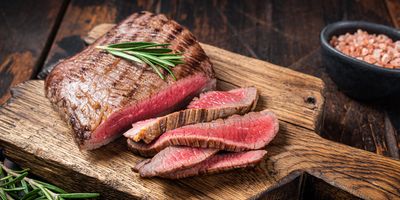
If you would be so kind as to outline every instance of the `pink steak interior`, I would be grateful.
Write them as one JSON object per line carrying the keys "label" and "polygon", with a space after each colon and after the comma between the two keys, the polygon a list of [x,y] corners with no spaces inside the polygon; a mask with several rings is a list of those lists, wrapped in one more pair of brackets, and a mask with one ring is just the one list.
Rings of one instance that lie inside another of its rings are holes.
{"label": "pink steak interior", "polygon": [[173,111],[182,106],[182,103],[192,98],[203,90],[214,86],[210,86],[210,83],[215,84],[215,82],[206,77],[201,74],[197,74],[178,81],[162,91],[148,98],[124,108],[119,111],[114,113],[94,131],[90,140],[86,141],[82,148],[87,149],[92,149],[103,145],[118,137],[135,122],[159,116]]}

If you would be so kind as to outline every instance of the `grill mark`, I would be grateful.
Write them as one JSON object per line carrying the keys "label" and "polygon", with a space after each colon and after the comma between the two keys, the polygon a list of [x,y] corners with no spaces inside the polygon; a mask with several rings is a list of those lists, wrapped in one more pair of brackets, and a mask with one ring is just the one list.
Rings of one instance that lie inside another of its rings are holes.
{"label": "grill mark", "polygon": [[[134,67],[139,70],[139,66],[135,64],[132,64],[134,65],[122,67],[123,71],[124,70],[120,75],[118,79],[114,79],[111,84],[112,86],[116,87],[120,81],[129,78],[126,76],[128,73],[128,67]],[[133,17],[129,20],[127,21],[125,26],[132,27],[132,23],[133,24],[138,21],[142,20],[146,21],[150,15],[146,15],[146,12],[142,12],[144,13],[139,14],[135,17]],[[109,39],[107,40],[111,43],[117,43],[124,39],[124,35],[122,34],[117,34],[120,32],[116,31],[117,36],[112,37]],[[129,38],[132,38],[133,41],[141,31],[135,31],[133,35]],[[135,91],[131,91],[127,94],[125,94],[122,96],[129,97],[136,91],[134,90]],[[148,27],[143,27],[143,28],[140,26],[141,29],[144,29]],[[140,77],[143,73],[143,72],[138,76]],[[116,59],[120,60],[122,59],[118,58]],[[122,90],[125,92],[128,90]],[[115,67],[118,63],[113,66]],[[135,85],[137,84],[135,81]]]}
{"label": "grill mark", "polygon": [[173,27],[170,32],[170,34],[169,32],[166,38],[166,43],[169,43],[175,41],[176,38],[181,35],[181,34],[183,30],[184,29],[180,26],[175,25],[177,24],[171,22],[170,25],[171,23]]}
{"label": "grill mark", "polygon": [[138,82],[140,82],[141,78],[142,79],[144,72],[144,70],[143,69],[139,71],[141,72],[137,79],[138,81],[134,83],[133,85],[134,85],[130,92],[129,91],[130,96],[128,96],[129,100],[129,101],[133,99],[134,99],[134,94],[136,93],[138,86]]}
{"label": "grill mark", "polygon": [[121,60],[121,58],[119,58],[115,59],[115,61],[110,65],[108,65],[104,71],[106,75],[114,68],[116,67]]}
{"label": "grill mark", "polygon": [[[98,89],[106,89],[111,86],[108,92],[102,94],[108,96],[105,98],[110,98],[114,95],[120,96],[113,91],[117,89],[119,83],[122,84],[121,89],[125,88],[124,92],[128,97],[119,102],[104,103],[104,107],[113,107],[118,108],[124,100],[135,99],[132,95],[136,93],[138,89],[138,85],[144,78],[150,76],[144,76],[145,72],[154,72],[141,65],[133,65],[121,62],[120,58],[113,59],[108,53],[100,52],[92,44],[87,50],[62,64],[58,68],[57,72],[50,76],[53,80],[49,81],[48,88],[51,94],[47,95],[55,105],[62,97],[59,91],[64,87],[60,86],[73,82],[73,76],[81,77],[82,76],[88,77],[87,81],[79,81],[79,84],[88,84],[96,76],[100,76],[103,82],[94,82],[99,84]],[[180,76],[190,74],[201,71],[206,71],[203,67],[209,65],[208,60],[201,48],[197,43],[195,37],[188,31],[173,21],[168,21],[163,15],[148,14],[146,11],[132,16],[108,32],[104,37],[99,39],[97,44],[115,42],[131,38],[136,39],[139,37],[149,39],[157,37],[168,42],[176,42],[174,49],[185,49],[186,64],[179,65],[172,70],[179,72]],[[90,131],[88,125],[97,119],[98,114],[88,110],[90,116],[81,124],[77,123],[78,118],[72,119],[71,123],[74,123],[73,128],[83,144],[85,139],[90,138]],[[114,72],[119,65],[123,72],[113,78],[109,76],[102,76]],[[70,120],[73,115],[85,116],[83,112],[74,113],[74,111],[64,111]],[[129,36],[118,29],[122,23],[125,28],[134,27],[129,31]],[[87,69],[72,67],[77,62],[85,62]],[[103,66],[109,66],[110,70],[103,74],[98,66],[99,62]],[[128,69],[132,69],[137,76],[134,80],[128,76]],[[126,79],[131,79],[131,87],[124,87],[127,83]],[[69,109],[70,105],[58,105],[59,108]],[[162,29],[167,25],[172,26],[167,29]],[[200,62],[203,65],[193,66]],[[200,112],[200,118],[205,113]],[[56,74],[66,75],[62,77]],[[158,23],[148,23],[154,21]],[[146,24],[141,26],[137,24]],[[165,35],[160,36],[163,32]],[[104,80],[107,80],[105,85]],[[84,74],[78,72],[85,72]],[[104,56],[110,56],[109,58]]]}
{"label": "grill mark", "polygon": [[129,38],[133,41],[135,41],[136,40],[139,34],[143,34],[140,36],[146,38],[146,40],[149,38],[153,38],[151,35],[151,31],[144,31],[148,29],[149,29],[149,22],[153,20],[157,15],[152,14],[146,15],[145,15],[140,19],[141,21],[136,22],[142,25],[134,28],[137,29],[134,34],[134,35]]}
{"label": "grill mark", "polygon": [[[140,32],[141,34],[141,31],[140,30],[144,27],[142,26],[136,26],[138,27],[131,26],[137,23],[141,24],[140,23],[143,21],[147,21],[150,16],[151,15],[147,12],[143,12],[137,14],[137,16],[132,17],[132,18],[125,22],[120,23],[125,25],[124,26],[136,29],[140,29],[138,30],[136,30],[132,36],[129,38],[135,39]],[[107,40],[105,41],[108,43],[117,43],[121,41],[126,35],[127,34],[123,34],[118,31],[118,26],[113,29],[115,32],[116,33]]]}

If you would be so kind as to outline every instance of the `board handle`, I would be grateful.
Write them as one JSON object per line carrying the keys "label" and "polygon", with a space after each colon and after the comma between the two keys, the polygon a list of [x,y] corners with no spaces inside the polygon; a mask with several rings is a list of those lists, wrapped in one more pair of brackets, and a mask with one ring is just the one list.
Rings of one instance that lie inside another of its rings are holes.
{"label": "board handle", "polygon": [[304,171],[327,182],[332,185],[364,199],[400,199],[400,161],[391,159],[363,150],[358,149],[334,142],[322,138],[315,134],[315,139],[302,142],[298,149],[290,152],[302,157],[305,165]]}

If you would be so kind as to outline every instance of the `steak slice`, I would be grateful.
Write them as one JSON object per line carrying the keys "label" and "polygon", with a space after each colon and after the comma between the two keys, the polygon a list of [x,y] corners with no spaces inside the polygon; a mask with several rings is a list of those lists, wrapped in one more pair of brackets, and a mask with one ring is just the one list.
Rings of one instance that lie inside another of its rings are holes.
{"label": "steak slice", "polygon": [[166,174],[161,175],[162,178],[177,179],[193,176],[205,174],[218,173],[229,170],[248,167],[252,167],[261,162],[267,153],[267,151],[263,150],[254,150],[250,151],[234,153],[219,153],[198,164],[191,167]]}
{"label": "steak slice", "polygon": [[219,151],[216,149],[209,149],[186,147],[176,147],[172,146],[167,148],[160,152],[151,159],[146,159],[137,164],[133,169],[134,171],[139,172],[141,177],[149,177],[158,176],[163,174],[167,174],[179,170],[188,168],[200,163]]}
{"label": "steak slice", "polygon": [[279,127],[278,121],[274,113],[268,110],[265,110],[260,112],[252,112],[243,116],[235,115],[225,119],[220,119],[210,122],[184,126],[180,128],[169,131],[163,134],[155,141],[149,144],[134,142],[128,139],[128,145],[131,150],[143,156],[153,156],[168,146],[177,145],[206,148],[213,148],[222,150],[240,152],[238,151],[260,149],[266,146],[277,134]]}
{"label": "steak slice", "polygon": [[134,123],[132,128],[123,135],[137,142],[141,140],[147,143],[149,143],[166,131],[172,130],[185,125],[193,124],[203,122],[208,122],[220,118],[225,118],[234,114],[238,114],[242,115],[251,111],[255,108],[258,98],[257,89],[253,87],[235,89],[228,91],[212,91],[201,94],[199,98],[196,98],[189,104],[188,109],[175,112],[162,117],[142,121]]}
{"label": "steak slice", "polygon": [[[72,127],[76,141],[81,149],[94,149],[108,143],[121,135],[135,122],[164,115],[184,107],[195,96],[202,92],[213,89],[215,85],[214,73],[209,59],[192,34],[173,20],[168,20],[164,15],[141,12],[133,14],[80,53],[60,63],[54,68],[45,81],[46,96],[65,119]],[[175,52],[183,52],[184,64],[178,65],[172,69],[177,79],[176,81],[165,71],[166,80],[162,80],[149,66],[116,57],[94,47],[128,41],[140,41],[162,43],[171,43],[170,48]]]}

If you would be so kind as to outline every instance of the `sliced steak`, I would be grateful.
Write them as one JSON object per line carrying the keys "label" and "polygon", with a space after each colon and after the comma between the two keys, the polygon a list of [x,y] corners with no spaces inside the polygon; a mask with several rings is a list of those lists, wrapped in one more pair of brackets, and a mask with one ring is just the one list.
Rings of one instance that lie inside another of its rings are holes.
{"label": "sliced steak", "polygon": [[261,162],[267,153],[267,151],[263,150],[253,150],[251,151],[242,152],[234,153],[219,153],[198,164],[191,167],[166,174],[162,174],[161,177],[166,178],[172,179],[176,179],[205,174],[218,173],[229,170],[239,168],[252,167]]}
{"label": "sliced steak", "polygon": [[259,149],[264,147],[274,138],[278,131],[279,127],[278,121],[274,113],[268,110],[265,110],[260,112],[252,112],[243,116],[235,115],[225,119],[220,119],[210,122],[184,126],[180,128],[169,131],[163,134],[156,140],[150,144],[146,144],[142,142],[134,142],[128,139],[128,145],[131,150],[143,156],[153,156],[166,147],[173,145],[178,145],[194,147],[213,148],[222,150],[239,152],[239,151]]}
{"label": "sliced steak", "polygon": [[228,91],[212,91],[201,94],[199,98],[196,98],[189,104],[188,109],[172,113],[165,116],[134,123],[132,128],[123,135],[137,142],[141,140],[147,143],[149,143],[166,131],[172,130],[185,125],[193,124],[203,122],[208,122],[220,118],[225,118],[234,114],[238,114],[242,115],[251,111],[255,108],[258,98],[257,89],[253,87],[246,88],[241,88]]}
{"label": "sliced steak", "polygon": [[[46,95],[55,107],[72,127],[75,134],[75,139],[81,149],[93,149],[108,143],[126,131],[134,122],[161,116],[184,107],[192,98],[200,93],[215,88],[215,81],[211,63],[193,35],[189,31],[172,20],[168,20],[164,15],[158,15],[147,12],[140,12],[132,15],[100,38],[93,44],[78,54],[60,63],[54,68],[45,81]],[[184,52],[184,63],[172,68],[177,79],[176,81],[164,71],[167,80],[162,80],[149,66],[116,57],[96,48],[97,45],[106,45],[127,41],[141,41],[171,44],[170,48],[175,52]]]}
{"label": "sliced steak", "polygon": [[179,170],[188,168],[200,163],[213,155],[219,151],[215,149],[209,149],[186,147],[176,147],[172,146],[167,148],[160,152],[151,159],[147,159],[142,161],[135,166],[133,170],[140,173],[140,176],[145,177],[149,177],[158,176],[163,174],[167,174]]}

